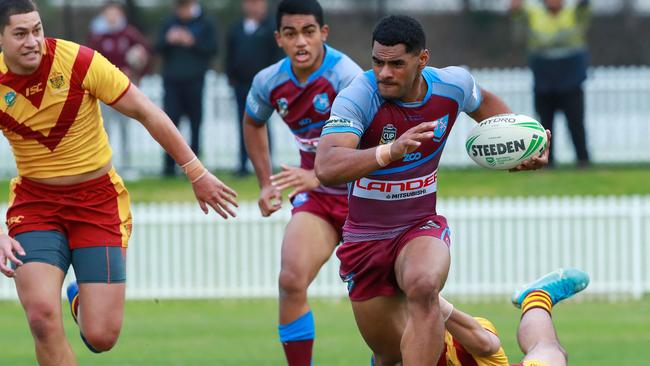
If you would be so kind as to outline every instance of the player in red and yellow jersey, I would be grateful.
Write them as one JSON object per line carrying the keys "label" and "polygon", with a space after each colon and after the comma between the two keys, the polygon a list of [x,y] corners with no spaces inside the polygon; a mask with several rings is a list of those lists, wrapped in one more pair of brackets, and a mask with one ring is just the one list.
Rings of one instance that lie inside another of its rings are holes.
{"label": "player in red and yellow jersey", "polygon": [[111,105],[118,111],[141,122],[156,141],[182,166],[190,181],[201,209],[207,214],[209,205],[223,217],[234,216],[235,192],[207,171],[188,146],[169,118],[130,82],[127,77],[98,53],[88,48],[60,39],[45,38],[39,13],[32,0],[0,0],[0,128],[12,147],[19,175],[12,181],[7,219],[8,234],[0,233],[0,271],[8,277],[14,277],[18,295],[27,317],[35,343],[37,361],[42,365],[75,365],[76,361],[63,330],[60,297],[64,276],[72,264],[78,283],[69,293],[74,317],[78,322],[83,340],[92,351],[101,352],[113,347],[120,333],[124,310],[126,249],[131,230],[131,218],[128,193],[111,164],[111,151],[100,114],[99,101]]}
{"label": "player in red and yellow jersey", "polygon": [[[552,307],[559,302],[585,289],[590,281],[587,273],[578,269],[570,268],[552,272],[517,290],[512,297],[513,304],[523,310],[518,331],[518,342],[525,355],[522,362],[513,366],[566,366],[566,354],[557,337],[551,317]],[[496,329],[492,323],[486,319],[471,316],[455,308],[446,299],[439,297],[441,309],[446,329],[444,350],[436,366],[509,366],[508,358],[502,348]]]}

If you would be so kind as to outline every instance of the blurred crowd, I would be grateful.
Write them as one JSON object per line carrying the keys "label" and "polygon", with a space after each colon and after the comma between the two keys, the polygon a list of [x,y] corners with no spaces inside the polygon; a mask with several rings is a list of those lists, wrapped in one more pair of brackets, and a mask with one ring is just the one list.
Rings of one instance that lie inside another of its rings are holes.
{"label": "blurred crowd", "polygon": [[[247,94],[256,73],[284,57],[273,36],[276,28],[271,5],[267,0],[241,0],[241,17],[231,24],[224,37],[220,37],[219,21],[205,13],[199,0],[174,0],[173,6],[153,37],[146,37],[135,24],[131,24],[124,3],[116,0],[108,0],[89,24],[87,45],[97,50],[128,75],[133,83],[138,84],[144,75],[156,71],[160,72],[163,82],[163,108],[177,126],[183,121],[189,121],[190,146],[197,155],[201,154],[200,138],[202,121],[204,82],[206,73],[221,52],[225,58],[224,68],[236,102],[239,120],[231,121],[239,127],[239,146],[238,163],[234,173],[240,177],[250,174],[248,160],[243,140],[242,121]],[[534,104],[538,120],[552,131],[556,112],[564,112],[575,149],[578,167],[586,167],[590,164],[584,122],[584,94],[582,85],[586,78],[589,59],[586,38],[590,17],[590,1],[538,0],[511,0],[510,11],[513,20],[521,23],[526,29],[528,37],[528,62],[534,78]],[[119,134],[122,169],[127,176],[132,168],[130,143],[124,116],[105,106],[103,113],[106,127],[110,135]],[[170,177],[178,173],[172,158],[166,155],[162,174]],[[226,39],[225,45],[220,44],[220,39]],[[154,67],[155,61],[159,61],[159,68]]]}

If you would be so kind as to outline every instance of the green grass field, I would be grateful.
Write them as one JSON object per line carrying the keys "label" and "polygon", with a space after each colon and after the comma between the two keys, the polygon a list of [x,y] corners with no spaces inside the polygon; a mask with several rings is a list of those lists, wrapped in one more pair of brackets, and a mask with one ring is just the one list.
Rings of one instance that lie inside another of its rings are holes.
{"label": "green grass field", "polygon": [[[118,346],[108,354],[94,355],[85,349],[78,336],[76,327],[65,308],[65,326],[81,365],[147,366],[184,365],[254,366],[283,364],[283,356],[276,333],[276,305],[274,300],[216,300],[212,301],[132,301],[127,303],[124,328]],[[618,366],[648,365],[650,357],[650,297],[639,301],[617,303],[595,302],[569,302],[558,306],[553,313],[560,338],[569,354],[571,365]],[[315,366],[368,366],[369,352],[358,333],[346,299],[321,300],[312,301],[316,320],[317,336],[315,351]],[[35,364],[29,332],[18,304],[11,302],[0,302],[0,322],[4,331],[0,333],[0,364],[18,366]],[[521,355],[516,344],[515,334],[520,312],[505,301],[501,303],[464,305],[456,303],[457,307],[475,315],[485,316],[494,322],[500,333],[504,347],[512,362],[519,361]]]}
{"label": "green grass field", "polygon": [[[438,176],[438,190],[441,197],[482,196],[573,195],[587,195],[650,194],[650,165],[635,165],[633,166],[597,166],[590,169],[576,170],[571,167],[562,167],[551,170],[543,170],[534,172],[512,173],[477,168],[469,169],[440,169]],[[185,178],[167,179],[152,177],[126,183],[134,202],[177,201],[189,201],[194,199],[190,186]],[[216,173],[224,182],[238,191],[240,201],[257,200],[259,190],[255,176],[240,178],[226,172]],[[8,194],[8,181],[0,181],[0,199],[6,201]]]}
{"label": "green grass field", "polygon": [[[276,300],[214,300],[210,301],[131,301],[127,303],[124,329],[118,347],[107,354],[95,355],[85,349],[78,336],[78,330],[70,318],[68,310],[64,309],[66,330],[82,365],[144,366],[149,365],[283,365],[283,357],[276,333]],[[600,302],[570,302],[559,306],[554,315],[560,337],[570,355],[570,365],[609,366],[647,365],[650,358],[650,296],[642,300],[618,303]],[[650,194],[650,165],[613,167],[601,166],[585,170],[564,168],[528,173],[497,172],[481,169],[442,169],[439,173],[439,192],[442,197],[477,196],[580,195]],[[369,352],[358,333],[346,298],[312,301],[317,323],[317,339],[315,349],[315,366],[351,365],[368,366]],[[15,302],[0,302],[0,365],[35,365],[32,341],[20,306]],[[500,331],[504,347],[514,363],[522,357],[516,344],[515,333],[520,312],[505,302],[479,305],[455,305],[471,314],[484,316],[492,320]],[[127,183],[134,202],[171,201],[193,201],[191,188],[185,179],[168,179],[149,178]],[[256,200],[258,193],[255,177],[238,178],[226,173],[219,173],[220,178],[240,192],[240,201]],[[6,200],[8,183],[0,180],[0,199]]]}

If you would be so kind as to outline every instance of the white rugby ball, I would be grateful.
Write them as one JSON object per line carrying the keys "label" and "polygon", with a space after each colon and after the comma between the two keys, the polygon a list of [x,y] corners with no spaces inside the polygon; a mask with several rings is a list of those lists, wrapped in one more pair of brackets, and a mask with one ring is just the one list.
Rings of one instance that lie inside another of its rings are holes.
{"label": "white rugby ball", "polygon": [[519,165],[522,161],[541,154],[547,147],[547,137],[544,127],[537,121],[530,116],[515,114],[502,114],[487,119],[481,122],[473,128],[468,137],[465,144],[466,150],[471,159],[479,165],[486,168],[500,170],[510,169]]}

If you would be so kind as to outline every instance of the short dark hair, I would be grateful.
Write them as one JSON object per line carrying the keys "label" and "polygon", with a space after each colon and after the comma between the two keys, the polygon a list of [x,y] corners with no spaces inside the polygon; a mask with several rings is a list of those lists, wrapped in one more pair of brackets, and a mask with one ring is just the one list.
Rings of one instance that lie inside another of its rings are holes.
{"label": "short dark hair", "polygon": [[322,7],[317,0],[282,0],[278,6],[276,14],[276,27],[279,32],[281,25],[282,16],[287,15],[313,15],[321,28],[324,24],[324,19]]}
{"label": "short dark hair", "polygon": [[375,41],[384,46],[394,46],[398,44],[405,44],[407,53],[417,53],[426,47],[426,39],[424,31],[420,23],[415,19],[411,17],[402,15],[391,15],[380,20],[373,32],[372,39],[374,45]]}
{"label": "short dark hair", "polygon": [[36,4],[31,0],[0,0],[0,32],[3,32],[5,27],[9,24],[11,15],[30,13],[34,11],[38,11]]}

